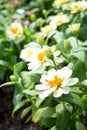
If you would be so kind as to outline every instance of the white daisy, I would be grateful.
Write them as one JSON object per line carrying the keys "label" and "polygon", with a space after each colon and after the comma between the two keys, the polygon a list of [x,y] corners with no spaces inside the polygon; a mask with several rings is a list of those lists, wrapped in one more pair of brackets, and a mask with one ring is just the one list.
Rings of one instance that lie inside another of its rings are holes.
{"label": "white daisy", "polygon": [[80,11],[86,10],[87,8],[87,2],[85,1],[80,1],[76,2],[72,2],[69,7],[69,10],[71,10],[71,13],[76,13]]}
{"label": "white daisy", "polygon": [[28,46],[27,44],[23,50],[21,50],[20,56],[21,60],[22,58],[23,60],[28,62],[29,61],[29,57],[34,53],[35,53],[36,48],[41,48],[39,44],[35,42],[32,42],[28,44]]}
{"label": "white daisy", "polygon": [[6,28],[6,34],[7,38],[12,39],[13,40],[22,36],[23,34],[23,28],[21,24],[22,23],[20,23],[17,21],[14,22],[9,26]]}
{"label": "white daisy", "polygon": [[68,16],[67,15],[63,13],[59,13],[58,15],[54,16],[53,17],[50,23],[51,26],[56,27],[61,25],[65,23],[68,23],[70,21]]}
{"label": "white daisy", "polygon": [[72,70],[67,67],[63,67],[62,69],[56,71],[55,69],[52,69],[48,71],[48,75],[42,75],[41,79],[40,80],[41,84],[35,86],[35,89],[38,90],[42,91],[39,95],[40,98],[43,99],[47,97],[48,97],[52,92],[54,97],[59,97],[63,94],[68,94],[70,91],[70,87],[68,86],[71,86],[77,83],[78,82],[78,78],[71,78],[72,72]]}
{"label": "white daisy", "polygon": [[29,60],[28,68],[29,70],[33,70],[34,71],[39,69],[39,71],[41,71],[45,69],[45,67],[51,65],[52,67],[53,64],[51,60],[47,58],[46,54],[45,53],[42,49],[38,48],[36,49],[35,49],[34,53],[29,57],[28,62]]}

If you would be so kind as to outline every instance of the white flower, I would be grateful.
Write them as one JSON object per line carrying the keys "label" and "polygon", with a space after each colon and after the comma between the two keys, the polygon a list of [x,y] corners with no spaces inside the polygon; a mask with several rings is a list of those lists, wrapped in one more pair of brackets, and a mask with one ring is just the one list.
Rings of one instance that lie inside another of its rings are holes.
{"label": "white flower", "polygon": [[28,62],[30,60],[28,60],[30,56],[34,53],[35,49],[36,48],[28,47],[26,48],[25,48],[21,51],[20,58],[23,59],[23,60]]}
{"label": "white flower", "polygon": [[29,61],[29,57],[34,53],[35,53],[36,48],[41,48],[39,44],[35,42],[32,42],[28,44],[28,46],[27,44],[23,50],[21,50],[20,56],[21,60],[22,58],[23,60],[28,62]]}
{"label": "white flower", "polygon": [[10,26],[8,26],[6,30],[6,34],[7,38],[12,39],[13,40],[22,36],[23,34],[23,28],[21,24],[17,21],[13,22]]}
{"label": "white flower", "polygon": [[52,52],[54,56],[54,60],[56,64],[61,63],[64,61],[64,58],[59,55],[61,54],[60,50],[56,50],[56,46],[53,45],[51,48]]}
{"label": "white flower", "polygon": [[56,49],[56,47],[57,46],[53,45],[50,47],[46,45],[43,47],[43,49],[46,53],[48,57],[52,56],[52,58],[50,59],[54,60],[55,64],[62,63],[64,60],[63,56],[62,58],[60,54],[61,54],[61,51]]}
{"label": "white flower", "polygon": [[71,13],[76,13],[80,11],[86,10],[87,8],[87,2],[85,1],[80,1],[76,2],[72,2],[69,7],[69,10],[71,10]]}
{"label": "white flower", "polygon": [[30,63],[28,65],[28,69],[31,70],[35,71],[36,70],[43,71],[47,65],[48,66],[51,65],[52,67],[53,63],[50,59],[48,59],[45,53],[42,49],[38,48],[36,49],[35,49],[34,53],[30,56],[28,60]]}
{"label": "white flower", "polygon": [[44,36],[47,36],[50,32],[55,30],[57,28],[55,26],[47,25],[43,27],[42,26],[41,31]]}
{"label": "white flower", "polygon": [[17,8],[17,13],[20,14],[24,14],[25,10],[21,8],[19,8],[18,10]]}
{"label": "white flower", "polygon": [[63,5],[67,3],[68,2],[70,1],[68,0],[55,0],[53,4],[54,7],[59,8]]}
{"label": "white flower", "polygon": [[38,90],[42,91],[39,95],[40,98],[43,99],[47,97],[48,97],[52,92],[54,97],[59,97],[63,94],[68,94],[70,91],[70,87],[68,86],[71,86],[77,83],[78,82],[78,78],[71,78],[72,72],[72,70],[67,67],[63,67],[62,69],[56,71],[55,69],[52,69],[48,71],[48,75],[42,75],[41,79],[40,80],[41,84],[35,86],[35,89]]}
{"label": "white flower", "polygon": [[59,26],[65,23],[68,23],[70,21],[68,16],[66,14],[60,13],[58,15],[54,16],[50,23],[50,25],[54,27]]}
{"label": "white flower", "polygon": [[77,23],[69,25],[69,27],[72,33],[77,32],[79,31],[81,23],[80,25],[80,23]]}

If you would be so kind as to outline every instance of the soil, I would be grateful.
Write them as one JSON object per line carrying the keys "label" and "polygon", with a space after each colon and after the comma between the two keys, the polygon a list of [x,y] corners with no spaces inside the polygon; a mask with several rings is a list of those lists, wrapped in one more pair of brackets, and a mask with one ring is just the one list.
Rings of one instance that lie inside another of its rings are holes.
{"label": "soil", "polygon": [[48,130],[44,128],[42,128],[37,124],[32,123],[34,122],[30,122],[26,124],[25,124],[24,120],[20,119],[20,113],[15,116],[15,118],[12,118],[11,114],[12,114],[13,107],[12,103],[13,91],[13,87],[2,87],[4,88],[0,88],[0,130]]}

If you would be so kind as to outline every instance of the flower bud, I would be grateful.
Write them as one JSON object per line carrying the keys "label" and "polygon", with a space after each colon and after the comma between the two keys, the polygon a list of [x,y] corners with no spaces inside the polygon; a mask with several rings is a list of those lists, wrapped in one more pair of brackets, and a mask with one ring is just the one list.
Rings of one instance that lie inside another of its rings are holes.
{"label": "flower bud", "polygon": [[17,81],[17,78],[13,75],[11,75],[10,78],[11,81]]}
{"label": "flower bud", "polygon": [[73,24],[69,25],[69,27],[71,31],[74,35],[77,35],[80,28],[80,23],[75,23],[77,24]]}
{"label": "flower bud", "polygon": [[35,14],[31,14],[30,17],[30,18],[33,22],[34,20],[35,22],[36,16]]}
{"label": "flower bud", "polygon": [[42,18],[38,18],[37,21],[37,22],[40,27],[42,27],[43,21],[43,19]]}
{"label": "flower bud", "polygon": [[71,46],[70,45],[70,41],[67,39],[65,39],[64,42],[64,46],[67,51],[69,51]]}

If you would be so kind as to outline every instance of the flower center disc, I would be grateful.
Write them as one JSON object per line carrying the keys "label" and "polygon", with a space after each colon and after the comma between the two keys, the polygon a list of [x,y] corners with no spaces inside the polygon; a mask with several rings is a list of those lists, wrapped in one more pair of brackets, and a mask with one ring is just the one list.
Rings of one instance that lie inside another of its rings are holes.
{"label": "flower center disc", "polygon": [[15,28],[11,28],[11,30],[14,34],[15,33],[18,31],[18,27],[13,27]]}
{"label": "flower center disc", "polygon": [[29,50],[25,53],[29,56],[32,55],[32,51],[30,50]]}
{"label": "flower center disc", "polygon": [[58,78],[58,76],[56,75],[53,80],[50,80],[46,79],[45,81],[52,87],[56,86],[59,87],[60,86],[62,82],[62,78]]}
{"label": "flower center disc", "polygon": [[38,56],[38,60],[41,61],[44,59],[45,55],[44,53],[39,53]]}

